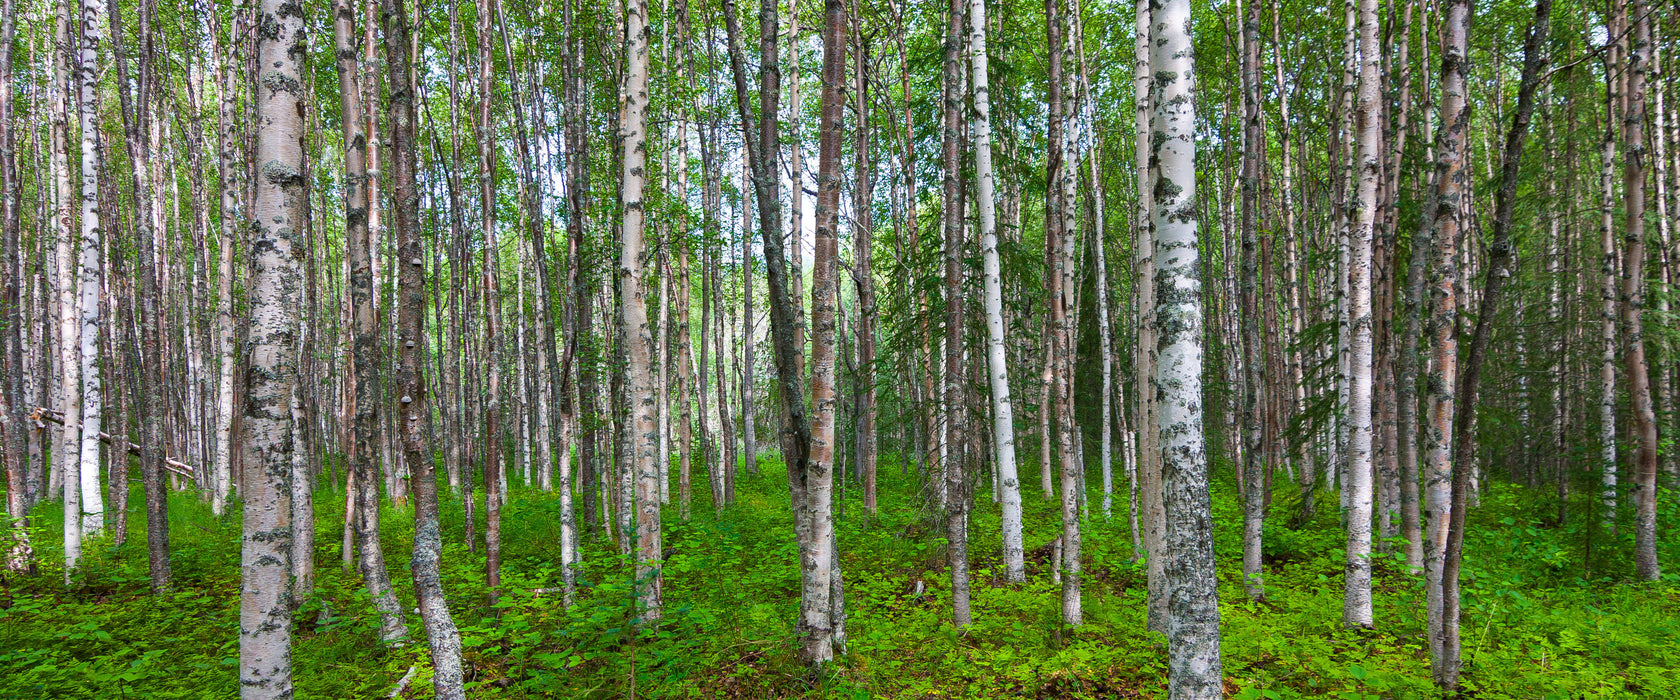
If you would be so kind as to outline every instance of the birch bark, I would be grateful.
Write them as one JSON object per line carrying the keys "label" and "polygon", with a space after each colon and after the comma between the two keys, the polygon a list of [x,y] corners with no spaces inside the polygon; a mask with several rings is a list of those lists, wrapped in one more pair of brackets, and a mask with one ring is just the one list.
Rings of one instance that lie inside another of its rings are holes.
{"label": "birch bark", "polygon": [[412,470],[415,522],[411,567],[420,616],[427,636],[433,668],[434,695],[442,700],[464,700],[460,637],[444,597],[440,572],[442,549],[434,463],[424,448],[423,428],[428,409],[427,390],[422,372],[427,347],[424,335],[425,273],[418,213],[420,200],[416,185],[415,99],[409,50],[413,39],[406,4],[401,0],[383,0],[381,11],[385,33],[386,64],[388,69],[393,208],[397,266],[396,391],[398,398],[397,430],[404,458]]}
{"label": "birch bark", "polygon": [[293,541],[291,499],[294,420],[292,405],[298,383],[297,312],[302,285],[301,239],[309,184],[304,176],[305,101],[299,63],[306,50],[305,20],[300,6],[276,0],[262,1],[256,49],[262,67],[256,99],[256,194],[251,256],[250,333],[245,353],[251,365],[246,387],[244,517],[243,521],[240,668],[241,695],[248,700],[263,698],[289,699],[292,695],[290,573]]}
{"label": "birch bark", "polygon": [[990,119],[989,79],[985,0],[969,0],[969,42],[974,110],[973,123],[977,204],[979,216],[987,339],[986,355],[993,414],[993,440],[1000,482],[1002,546],[1006,581],[1018,582],[1025,581],[1022,504],[1016,460],[1012,402],[1010,392],[1002,302],[1001,264],[998,249],[995,197],[995,177],[991,149],[992,131]]}
{"label": "birch bark", "polygon": [[1160,331],[1155,381],[1160,399],[1158,441],[1162,469],[1162,552],[1150,554],[1163,558],[1162,585],[1168,608],[1163,625],[1168,642],[1168,697],[1177,700],[1222,698],[1222,667],[1219,642],[1219,618],[1202,408],[1203,312],[1196,200],[1194,99],[1197,81],[1191,43],[1190,0],[1156,0],[1152,16],[1151,157],[1156,177],[1149,202],[1154,239],[1156,320]]}
{"label": "birch bark", "polygon": [[661,616],[661,567],[662,552],[659,487],[658,445],[660,438],[654,398],[652,336],[649,326],[644,286],[645,228],[644,192],[646,180],[647,138],[647,112],[649,105],[649,33],[647,0],[630,0],[624,14],[626,70],[624,121],[621,127],[623,172],[620,195],[623,208],[619,278],[623,330],[628,359],[627,378],[629,383],[631,452],[629,465],[635,472],[634,507],[635,512],[637,592],[643,620],[656,620]]}
{"label": "birch bark", "polygon": [[375,338],[377,321],[372,294],[371,261],[372,240],[368,229],[367,142],[362,114],[357,56],[354,0],[336,0],[334,7],[334,30],[342,112],[345,170],[345,226],[346,254],[350,268],[349,291],[352,310],[352,428],[348,447],[354,484],[352,522],[356,537],[357,568],[381,617],[380,640],[395,645],[407,636],[399,603],[392,589],[379,536],[379,496],[377,471],[374,466],[375,436],[379,403],[375,375],[379,360]]}
{"label": "birch bark", "polygon": [[73,84],[70,3],[64,3],[60,8],[56,26],[58,51],[54,52],[57,63],[51,96],[52,151],[51,164],[55,191],[56,213],[55,287],[58,330],[59,410],[65,421],[60,438],[50,456],[54,479],[48,478],[54,494],[62,488],[63,516],[64,576],[67,585],[81,555],[82,533],[79,450],[82,442],[77,431],[81,423],[80,346],[79,303],[75,287],[77,278],[72,270],[73,250],[78,248],[74,226],[77,211],[72,201],[73,188],[69,157],[69,98]]}
{"label": "birch bark", "polygon": [[1633,28],[1627,68],[1627,108],[1622,125],[1624,157],[1624,236],[1626,247],[1623,299],[1623,323],[1626,334],[1624,359],[1637,443],[1633,491],[1635,506],[1635,549],[1636,577],[1646,581],[1661,580],[1656,540],[1658,448],[1658,430],[1651,392],[1649,367],[1646,356],[1642,315],[1644,303],[1647,154],[1645,133],[1646,113],[1646,78],[1651,66],[1652,32],[1647,0],[1632,0]]}
{"label": "birch bark", "polygon": [[79,91],[78,108],[81,136],[81,233],[79,247],[79,334],[82,405],[79,478],[81,517],[80,532],[84,538],[96,535],[103,529],[104,507],[99,478],[101,461],[99,436],[102,429],[103,392],[101,378],[100,337],[104,275],[101,258],[101,228],[99,188],[103,172],[99,117],[99,50],[104,23],[103,12],[98,0],[82,0],[80,16],[80,48],[77,66]]}
{"label": "birch bark", "polygon": [[1379,70],[1381,52],[1376,0],[1358,0],[1359,78],[1353,123],[1356,146],[1357,186],[1350,203],[1349,308],[1348,319],[1351,324],[1348,417],[1349,430],[1346,493],[1348,512],[1343,625],[1352,628],[1370,628],[1373,624],[1371,564],[1373,488],[1372,371],[1373,365],[1372,262],[1373,240],[1377,210],[1376,189],[1380,179],[1383,154],[1378,113],[1380,99]]}
{"label": "birch bark", "polygon": [[1431,281],[1428,288],[1433,302],[1429,317],[1432,354],[1426,400],[1423,550],[1432,670],[1438,682],[1448,674],[1447,638],[1456,636],[1456,619],[1445,615],[1444,567],[1452,502],[1453,454],[1456,405],[1455,387],[1458,383],[1458,344],[1459,274],[1456,252],[1468,214],[1469,198],[1465,190],[1469,183],[1468,152],[1469,105],[1467,97],[1469,0],[1453,0],[1444,9],[1445,28],[1442,47],[1441,102],[1442,128],[1436,133],[1434,174]]}

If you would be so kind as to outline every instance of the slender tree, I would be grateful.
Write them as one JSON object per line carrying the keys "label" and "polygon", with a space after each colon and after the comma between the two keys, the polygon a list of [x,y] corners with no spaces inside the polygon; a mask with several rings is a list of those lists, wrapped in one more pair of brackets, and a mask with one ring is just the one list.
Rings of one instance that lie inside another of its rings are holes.
{"label": "slender tree", "polygon": [[1457,265],[1458,240],[1469,215],[1469,107],[1467,93],[1469,0],[1455,0],[1443,8],[1445,22],[1442,49],[1440,107],[1443,127],[1436,133],[1432,231],[1428,236],[1433,247],[1429,289],[1432,300],[1429,318],[1432,353],[1428,379],[1424,490],[1426,524],[1423,543],[1432,670],[1438,684],[1451,672],[1445,646],[1456,634],[1456,618],[1446,615],[1445,563],[1452,501],[1452,482],[1455,472],[1452,451],[1457,410],[1455,388],[1459,383],[1457,342],[1459,271]]}
{"label": "slender tree", "polygon": [[0,367],[4,368],[4,379],[0,379],[0,421],[0,455],[5,461],[7,504],[4,549],[4,567],[7,572],[26,571],[34,562],[28,533],[28,501],[29,461],[26,444],[28,439],[24,405],[27,368],[24,357],[24,302],[22,290],[24,259],[19,222],[19,183],[17,177],[14,122],[13,49],[16,42],[16,0],[0,0],[0,264],[6,273],[0,276]]}
{"label": "slender tree", "polygon": [[946,549],[951,575],[954,626],[961,630],[971,624],[967,546],[968,468],[964,455],[967,407],[963,382],[963,248],[966,229],[961,161],[961,108],[965,90],[961,66],[963,2],[951,0],[947,3],[942,94],[942,150],[943,182],[942,205],[945,314],[942,405],[944,469]]}
{"label": "slender tree", "polygon": [[368,228],[367,151],[357,61],[355,6],[354,0],[337,0],[334,4],[334,27],[345,149],[345,252],[349,269],[349,290],[353,330],[352,423],[349,451],[354,488],[351,495],[358,570],[381,617],[380,639],[392,645],[407,637],[400,607],[390,583],[379,535],[379,495],[377,471],[374,466],[378,402],[375,371],[379,361],[376,342],[376,319],[372,293],[371,252],[373,241]]}
{"label": "slender tree", "polygon": [[1626,340],[1624,359],[1629,388],[1637,446],[1634,478],[1636,575],[1647,582],[1661,579],[1657,550],[1657,507],[1658,427],[1652,399],[1650,364],[1646,358],[1643,321],[1646,246],[1645,235],[1646,217],[1647,153],[1645,136],[1647,76],[1651,69],[1652,31],[1647,0],[1632,0],[1631,46],[1627,56],[1627,104],[1622,123],[1625,222],[1624,239],[1626,244],[1622,309]]}
{"label": "slender tree", "polygon": [[1241,180],[1242,215],[1241,220],[1242,271],[1241,276],[1241,339],[1245,359],[1244,366],[1243,419],[1245,438],[1243,453],[1243,571],[1245,592],[1251,600],[1260,600],[1265,597],[1262,568],[1263,528],[1267,499],[1262,420],[1268,407],[1265,351],[1261,341],[1261,302],[1257,286],[1259,275],[1258,229],[1263,126],[1261,120],[1259,74],[1259,0],[1245,0],[1241,68],[1243,118],[1243,154]]}
{"label": "slender tree", "polygon": [[1006,581],[1019,582],[1025,581],[1022,506],[1015,454],[1014,411],[1010,392],[1003,310],[1003,286],[997,234],[995,195],[995,174],[992,157],[986,12],[985,0],[969,0],[969,44],[974,110],[972,131],[974,143],[977,208],[979,216],[987,338],[986,354],[993,415],[992,439],[999,477],[1003,555]]}
{"label": "slender tree", "polygon": [[1372,249],[1376,215],[1376,195],[1382,162],[1381,127],[1378,118],[1380,95],[1380,47],[1376,0],[1358,0],[1359,76],[1354,116],[1357,174],[1356,194],[1349,201],[1350,250],[1349,261],[1349,320],[1351,324],[1347,464],[1347,480],[1344,489],[1348,503],[1343,624],[1347,627],[1369,628],[1374,624],[1371,583],[1371,521],[1374,477],[1372,453],[1372,331],[1375,321],[1372,314]]}
{"label": "slender tree", "polygon": [[819,120],[819,162],[815,216],[816,230],[813,247],[811,392],[812,414],[809,461],[798,494],[803,498],[808,542],[801,547],[802,567],[808,573],[802,593],[803,657],[816,665],[831,661],[837,646],[843,645],[843,602],[836,597],[839,574],[833,513],[833,493],[836,435],[836,329],[840,291],[838,239],[842,126],[841,117],[845,104],[846,9],[843,0],[825,0],[824,12],[821,116]]}
{"label": "slender tree", "polygon": [[628,362],[627,375],[630,404],[630,463],[635,479],[636,562],[637,590],[643,620],[657,620],[661,614],[661,575],[662,546],[660,517],[657,407],[654,401],[652,335],[649,325],[644,284],[645,224],[644,196],[648,142],[647,125],[650,35],[647,0],[634,0],[626,5],[624,17],[626,44],[626,84],[621,129],[623,173],[620,194],[623,211],[619,268],[620,311]]}
{"label": "slender tree", "polygon": [[410,53],[413,36],[406,5],[402,0],[383,0],[381,7],[389,91],[390,139],[397,269],[396,388],[398,407],[396,423],[404,459],[412,470],[415,522],[411,568],[421,617],[429,646],[433,669],[433,687],[437,698],[449,700],[465,699],[461,659],[461,640],[443,594],[440,569],[442,546],[434,465],[425,448],[424,431],[428,405],[422,358],[426,352],[424,330],[425,272],[419,225],[419,192],[416,185],[415,101]]}
{"label": "slender tree", "polygon": [[79,353],[82,405],[79,478],[81,518],[80,531],[85,538],[97,535],[104,527],[104,507],[99,478],[103,401],[100,343],[103,311],[104,274],[101,257],[102,235],[99,194],[103,173],[103,150],[98,114],[100,106],[98,67],[104,16],[99,0],[82,0],[79,25],[80,47],[77,64],[79,94],[78,109],[81,137],[81,234],[79,244]]}

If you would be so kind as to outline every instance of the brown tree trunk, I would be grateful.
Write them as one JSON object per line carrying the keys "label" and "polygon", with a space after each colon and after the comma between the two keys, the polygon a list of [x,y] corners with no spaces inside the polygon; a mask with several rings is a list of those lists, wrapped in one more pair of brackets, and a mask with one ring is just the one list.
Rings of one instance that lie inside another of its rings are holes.
{"label": "brown tree trunk", "polygon": [[965,223],[963,218],[961,113],[965,90],[961,68],[963,1],[951,0],[947,3],[942,90],[942,145],[943,191],[942,207],[945,311],[943,380],[941,388],[941,412],[944,425],[945,506],[946,552],[951,575],[954,626],[960,631],[972,624],[969,597],[968,547],[967,536],[968,506],[967,461],[964,457],[967,406],[964,399],[963,331],[964,317],[962,285]]}
{"label": "brown tree trunk", "polygon": [[[1657,503],[1658,433],[1643,332],[1646,190],[1646,76],[1651,58],[1652,32],[1647,0],[1633,0],[1632,15],[1634,23],[1627,65],[1627,107],[1623,119],[1625,232],[1624,287],[1622,298],[1625,344],[1625,361],[1637,446],[1634,480],[1636,576],[1645,581],[1660,581],[1660,565],[1657,554]],[[1511,165],[1506,177],[1514,181],[1516,166]],[[1499,284],[1489,279],[1490,293]],[[1508,251],[1498,249],[1494,252],[1509,255]],[[1520,111],[1517,119],[1526,119]]]}

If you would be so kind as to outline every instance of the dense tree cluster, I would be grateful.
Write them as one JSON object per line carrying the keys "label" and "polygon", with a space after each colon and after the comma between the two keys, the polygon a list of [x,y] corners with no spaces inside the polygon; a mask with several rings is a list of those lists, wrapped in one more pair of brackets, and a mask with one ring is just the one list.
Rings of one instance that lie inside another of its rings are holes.
{"label": "dense tree cluster", "polygon": [[[72,586],[84,543],[125,540],[131,476],[142,481],[151,588],[171,588],[168,495],[191,491],[242,524],[240,683],[245,698],[291,697],[293,615],[314,590],[316,492],[344,491],[342,565],[361,577],[388,645],[409,637],[398,592],[413,586],[438,698],[464,698],[462,642],[445,589],[443,502],[461,504],[467,551],[483,547],[488,604],[502,596],[502,509],[512,488],[538,492],[559,511],[559,597],[567,607],[592,594],[578,576],[585,547],[613,548],[632,571],[637,625],[656,625],[676,601],[663,584],[668,523],[734,508],[738,477],[784,463],[799,560],[798,654],[818,666],[846,653],[846,590],[835,505],[854,487],[874,514],[881,480],[914,481],[929,524],[942,532],[954,627],[972,626],[970,541],[998,540],[1003,584],[1024,584],[1032,551],[1048,548],[1063,626],[1083,625],[1091,520],[1124,518],[1147,578],[1148,625],[1166,636],[1170,698],[1217,698],[1223,691],[1210,484],[1229,469],[1240,493],[1243,593],[1264,601],[1274,495],[1291,503],[1294,524],[1337,509],[1345,530],[1343,627],[1374,628],[1374,561],[1392,554],[1425,583],[1433,682],[1459,688],[1465,517],[1491,479],[1543,494],[1551,523],[1591,522],[1602,537],[1633,533],[1633,579],[1660,581],[1659,476],[1679,473],[1672,294],[1680,119],[1674,117],[1677,10],[1649,0],[1495,2],[1400,0],[1190,2],[759,0],[755,25],[735,0],[284,1],[4,0],[0,34],[0,415],[6,485],[5,570],[34,571],[31,514],[43,501],[62,502],[63,582]],[[393,581],[380,542],[381,503],[413,509],[412,582]],[[1060,524],[1052,543],[1025,541],[1023,499],[1055,500]],[[999,512],[997,531],[971,529],[976,508]]]}

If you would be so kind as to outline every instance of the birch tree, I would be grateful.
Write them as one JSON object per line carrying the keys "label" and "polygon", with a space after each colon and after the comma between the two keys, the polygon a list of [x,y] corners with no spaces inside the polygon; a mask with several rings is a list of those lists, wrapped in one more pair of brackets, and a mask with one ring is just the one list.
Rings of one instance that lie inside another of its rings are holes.
{"label": "birch tree", "polygon": [[224,514],[233,483],[232,471],[235,370],[235,330],[233,295],[234,255],[243,199],[242,139],[236,134],[234,124],[237,99],[237,71],[233,68],[244,51],[237,50],[244,42],[223,43],[220,12],[211,14],[211,53],[215,57],[218,95],[216,139],[218,179],[220,194],[220,220],[218,244],[217,338],[218,362],[215,439],[216,450],[211,471],[214,486],[211,495],[212,512],[218,516]]}
{"label": "birch tree", "polygon": [[389,82],[390,137],[398,286],[396,336],[398,413],[396,423],[404,458],[412,470],[415,522],[411,567],[419,612],[427,638],[433,667],[434,694],[442,700],[464,700],[460,636],[443,594],[440,569],[442,542],[433,459],[426,453],[423,433],[427,411],[427,388],[423,377],[425,272],[419,225],[419,194],[416,184],[415,112],[410,51],[413,36],[405,3],[401,0],[383,0],[381,7]]}
{"label": "birch tree", "polygon": [[1456,406],[1455,389],[1458,383],[1458,242],[1469,211],[1469,104],[1467,99],[1469,0],[1454,0],[1443,8],[1444,30],[1442,48],[1440,108],[1442,127],[1435,135],[1434,214],[1430,242],[1433,247],[1429,289],[1432,302],[1429,317],[1432,353],[1426,399],[1424,494],[1425,531],[1423,540],[1427,611],[1432,669],[1438,683],[1450,673],[1444,647],[1450,637],[1456,637],[1456,619],[1445,616],[1444,564],[1452,502],[1453,453]]}
{"label": "birch tree", "polygon": [[1202,410],[1203,310],[1198,243],[1195,104],[1196,68],[1191,47],[1190,0],[1164,0],[1152,3],[1151,88],[1151,158],[1155,180],[1149,202],[1154,241],[1158,365],[1153,382],[1159,389],[1159,458],[1162,469],[1162,550],[1150,555],[1163,557],[1162,586],[1167,608],[1164,624],[1168,648],[1168,697],[1175,700],[1212,699],[1223,697],[1218,606]]}
{"label": "birch tree", "polygon": [[1245,357],[1244,374],[1243,421],[1245,436],[1243,456],[1243,552],[1242,565],[1245,591],[1250,600],[1262,600],[1265,595],[1262,573],[1263,528],[1267,498],[1263,444],[1262,412],[1266,409],[1265,353],[1261,341],[1261,303],[1257,286],[1259,274],[1258,247],[1260,168],[1263,128],[1261,120],[1259,76],[1259,0],[1245,0],[1241,65],[1243,120],[1243,155],[1241,179],[1242,216],[1241,223],[1242,270],[1241,277],[1241,339]]}
{"label": "birch tree", "polygon": [[75,287],[77,278],[72,269],[73,251],[79,249],[75,225],[77,208],[72,201],[73,193],[69,157],[69,97],[73,88],[71,49],[72,31],[71,5],[65,2],[60,9],[56,25],[59,50],[54,52],[57,64],[52,95],[52,169],[56,208],[56,268],[54,276],[58,314],[59,411],[64,420],[61,436],[51,455],[53,473],[49,480],[53,493],[62,488],[65,579],[67,585],[81,557],[82,533],[79,450],[81,445],[78,431],[81,423],[80,334],[79,302]]}
{"label": "birch tree", "polygon": [[5,461],[7,504],[3,554],[5,571],[24,572],[34,561],[28,533],[28,497],[29,463],[24,405],[27,367],[24,357],[23,251],[19,223],[19,200],[14,127],[13,49],[16,42],[16,0],[0,0],[0,264],[7,273],[0,276],[0,368],[4,368],[4,378],[0,380],[0,453]]}
{"label": "birch tree", "polygon": [[967,427],[963,385],[963,247],[965,230],[961,160],[960,110],[964,91],[961,57],[962,14],[964,5],[958,0],[947,1],[942,84],[942,209],[945,311],[943,384],[941,388],[941,413],[945,437],[942,445],[944,470],[946,551],[951,577],[954,626],[961,630],[971,624],[967,546],[968,468],[963,452]]}
{"label": "birch tree", "polygon": [[1379,72],[1381,57],[1376,0],[1358,0],[1359,76],[1353,123],[1355,128],[1357,180],[1354,195],[1349,202],[1350,239],[1349,272],[1349,320],[1351,324],[1348,417],[1349,430],[1346,491],[1348,528],[1344,577],[1343,625],[1350,628],[1370,628],[1373,624],[1371,565],[1373,487],[1372,432],[1372,249],[1377,209],[1376,195],[1383,155],[1378,114],[1380,97]]}
{"label": "birch tree", "polygon": [[836,327],[840,292],[838,238],[841,150],[841,117],[844,107],[846,28],[847,14],[843,0],[825,0],[824,12],[821,115],[819,121],[819,156],[813,256],[811,331],[811,398],[812,412],[809,462],[796,495],[803,499],[808,541],[801,547],[802,567],[807,573],[802,592],[803,657],[812,664],[822,664],[832,660],[837,644],[843,644],[843,606],[835,595],[839,575],[833,515],[833,490],[836,426]]}
{"label": "birch tree", "polygon": [[347,497],[353,499],[352,519],[359,572],[381,617],[380,637],[387,644],[396,644],[407,636],[399,603],[392,589],[380,539],[378,473],[374,466],[378,402],[375,372],[378,360],[371,260],[373,239],[368,228],[367,142],[362,115],[354,0],[335,0],[333,21],[337,64],[340,85],[345,169],[345,240],[353,323],[352,370],[352,425],[349,449],[354,488]]}
{"label": "birch tree", "polygon": [[79,250],[79,332],[82,405],[79,479],[81,519],[80,531],[85,538],[97,535],[103,528],[104,509],[99,477],[103,402],[100,357],[103,281],[99,187],[103,170],[101,136],[98,117],[100,107],[98,61],[104,20],[99,0],[82,0],[79,24],[81,43],[77,67],[79,91],[78,108],[81,138],[81,232]]}
{"label": "birch tree", "polygon": [[304,171],[305,104],[300,63],[306,49],[305,19],[300,6],[275,0],[262,0],[259,22],[272,30],[258,33],[256,50],[262,68],[256,106],[256,160],[258,164],[250,272],[251,334],[245,351],[251,365],[246,387],[244,516],[243,520],[240,661],[241,696],[247,700],[291,698],[293,689],[290,572],[293,540],[291,504],[293,433],[292,395],[297,391],[297,296],[302,286],[301,233],[308,189]]}
{"label": "birch tree", "polygon": [[1647,0],[1632,0],[1633,25],[1627,66],[1628,98],[1622,125],[1626,255],[1622,300],[1623,324],[1626,330],[1625,361],[1637,448],[1634,478],[1636,575],[1642,580],[1657,581],[1661,578],[1657,547],[1657,505],[1658,429],[1652,399],[1649,364],[1646,358],[1642,315],[1644,302],[1647,156],[1645,131],[1646,115],[1646,78],[1651,66],[1652,30]]}
{"label": "birch tree", "polygon": [[624,19],[626,42],[626,83],[623,106],[625,118],[621,126],[623,173],[620,194],[623,210],[619,279],[622,321],[628,358],[627,378],[630,402],[631,466],[635,473],[636,577],[642,620],[657,620],[661,614],[661,574],[662,546],[660,517],[657,407],[654,400],[652,336],[649,326],[644,285],[644,190],[646,181],[647,125],[650,35],[647,0],[633,0],[627,4]]}
{"label": "birch tree", "polygon": [[992,159],[986,13],[985,0],[969,0],[969,44],[974,112],[973,128],[977,206],[979,216],[983,290],[987,332],[986,356],[992,403],[993,437],[1000,489],[1002,542],[1005,579],[1012,582],[1025,581],[1022,504],[1015,452],[1013,407],[1010,391],[1002,307],[1003,289],[997,234],[995,195],[995,176]]}

